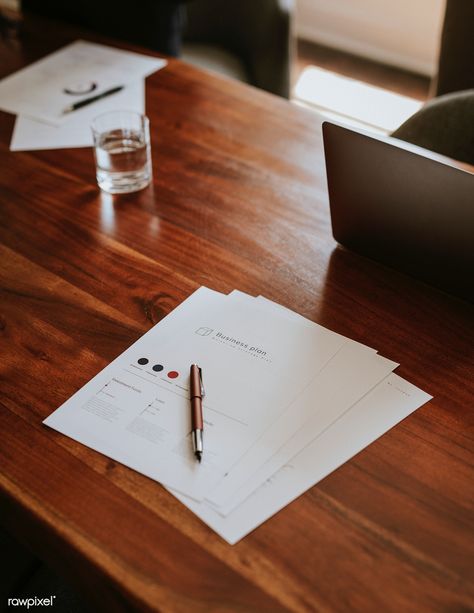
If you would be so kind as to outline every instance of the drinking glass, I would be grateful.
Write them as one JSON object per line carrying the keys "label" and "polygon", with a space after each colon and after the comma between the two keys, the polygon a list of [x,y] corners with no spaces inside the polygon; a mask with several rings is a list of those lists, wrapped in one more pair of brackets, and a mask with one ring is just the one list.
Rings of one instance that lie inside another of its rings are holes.
{"label": "drinking glass", "polygon": [[94,150],[96,165],[96,175],[98,184],[101,189],[109,193],[115,194],[135,192],[144,188],[150,183],[152,176],[149,125],[149,119],[144,115],[129,111],[112,111],[100,115],[94,119],[91,126],[94,140]]}

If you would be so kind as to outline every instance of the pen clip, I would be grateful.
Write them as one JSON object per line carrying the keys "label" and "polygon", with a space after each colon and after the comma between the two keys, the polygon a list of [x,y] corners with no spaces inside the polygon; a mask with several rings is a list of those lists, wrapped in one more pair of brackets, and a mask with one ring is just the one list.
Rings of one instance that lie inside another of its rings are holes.
{"label": "pen clip", "polygon": [[198,367],[200,383],[201,395],[201,397],[205,397],[205,391],[203,383],[202,372],[202,371],[201,367]]}

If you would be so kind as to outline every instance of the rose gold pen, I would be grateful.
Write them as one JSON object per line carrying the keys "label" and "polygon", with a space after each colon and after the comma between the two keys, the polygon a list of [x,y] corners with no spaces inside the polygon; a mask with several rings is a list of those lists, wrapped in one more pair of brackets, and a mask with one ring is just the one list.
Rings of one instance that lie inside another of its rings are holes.
{"label": "rose gold pen", "polygon": [[201,463],[203,451],[203,428],[202,405],[202,399],[205,395],[202,379],[202,371],[200,367],[193,363],[190,368],[190,392],[191,414],[192,429],[191,433],[194,453],[197,458]]}

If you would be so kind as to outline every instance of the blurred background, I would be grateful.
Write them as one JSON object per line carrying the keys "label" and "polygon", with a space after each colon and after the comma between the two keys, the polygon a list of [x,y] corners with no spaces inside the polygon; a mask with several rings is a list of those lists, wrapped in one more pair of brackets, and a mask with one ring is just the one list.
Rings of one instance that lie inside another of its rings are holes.
{"label": "blurred background", "polygon": [[[445,0],[279,0],[241,0],[233,4],[222,0],[192,0],[182,3],[162,0],[161,5],[180,11],[178,27],[183,42],[177,52],[184,60],[200,66],[255,85],[334,118],[340,117],[349,123],[365,125],[380,131],[391,131],[417,110],[428,97],[431,81],[437,74],[440,37],[445,9]],[[63,1],[39,0],[0,0],[4,16],[21,15],[21,9],[75,22],[120,38],[133,38],[135,42],[157,47],[152,35],[138,32],[145,27],[137,23],[131,26],[136,33],[131,36],[120,27],[120,14],[130,12],[131,2],[114,2],[112,8],[107,6],[108,2],[93,3],[89,0]],[[119,15],[116,23],[105,25],[105,20],[110,21],[110,11]],[[104,17],[98,14],[97,5],[104,5]],[[157,23],[163,20],[162,15],[155,15]],[[122,22],[130,22],[128,13]]]}
{"label": "blurred background", "polygon": [[[295,0],[242,0],[232,3],[221,0],[142,0],[135,4],[127,0],[80,0],[65,2],[61,0],[0,0],[0,9],[6,18],[14,20],[22,11],[40,13],[61,21],[68,21],[119,39],[125,39],[181,58],[190,63],[254,85],[333,118],[384,133],[390,133],[416,112],[430,96],[467,87],[451,87],[437,92],[436,82],[445,17],[450,15],[450,45],[464,36],[462,28],[473,38],[474,0]],[[459,49],[451,64],[472,74],[473,49],[469,49],[461,63]]]}

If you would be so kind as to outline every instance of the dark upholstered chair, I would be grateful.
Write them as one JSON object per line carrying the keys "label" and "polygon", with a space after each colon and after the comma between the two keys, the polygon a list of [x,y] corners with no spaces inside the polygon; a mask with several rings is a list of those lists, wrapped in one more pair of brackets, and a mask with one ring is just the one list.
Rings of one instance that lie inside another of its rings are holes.
{"label": "dark upholstered chair", "polygon": [[463,162],[474,164],[474,0],[448,0],[442,30],[438,70],[436,77],[433,81],[432,87],[435,97],[397,129],[392,136],[420,146]]}
{"label": "dark upholstered chair", "polygon": [[124,0],[21,0],[22,10],[28,12],[52,18],[60,22],[66,22],[106,36],[141,45],[162,53],[174,56],[179,54],[181,33],[183,24],[184,8],[184,0],[138,0],[134,2]]}
{"label": "dark upholstered chair", "polygon": [[447,0],[442,31],[437,74],[432,85],[432,95],[439,96],[453,92],[474,89],[474,0]]}
{"label": "dark upholstered chair", "polygon": [[394,132],[392,136],[460,161],[474,165],[474,88],[466,91],[457,92],[434,98],[427,103],[423,108],[411,117]]}
{"label": "dark upholstered chair", "polygon": [[194,63],[193,54],[201,65],[206,65],[205,58],[207,53],[211,65],[218,71],[221,60],[224,73],[237,76],[258,87],[281,96],[288,98],[290,93],[290,69],[293,56],[292,21],[294,0],[239,0],[232,2],[224,2],[220,0],[194,0],[186,5],[187,17],[184,33],[184,59]]}

